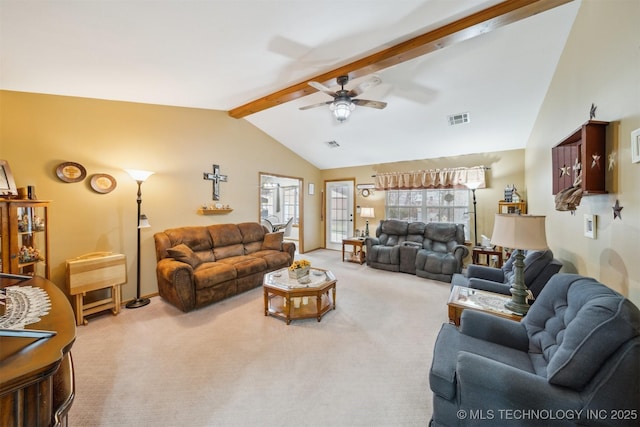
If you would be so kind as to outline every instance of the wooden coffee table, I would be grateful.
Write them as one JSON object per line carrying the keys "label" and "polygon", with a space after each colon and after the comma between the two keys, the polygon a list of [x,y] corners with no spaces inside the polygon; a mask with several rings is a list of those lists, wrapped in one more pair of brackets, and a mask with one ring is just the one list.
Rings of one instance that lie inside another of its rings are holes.
{"label": "wooden coffee table", "polygon": [[317,318],[318,323],[329,310],[336,308],[336,286],[337,280],[331,271],[316,268],[312,268],[308,278],[310,283],[301,283],[297,280],[289,278],[287,268],[265,274],[263,281],[265,316],[272,315],[284,319],[288,326],[293,319]]}
{"label": "wooden coffee table", "polygon": [[462,312],[466,309],[471,309],[485,312],[502,317],[517,321],[521,320],[522,316],[510,311],[504,307],[505,303],[511,300],[511,296],[460,286],[454,286],[451,292],[448,303],[448,311],[450,323],[459,326]]}

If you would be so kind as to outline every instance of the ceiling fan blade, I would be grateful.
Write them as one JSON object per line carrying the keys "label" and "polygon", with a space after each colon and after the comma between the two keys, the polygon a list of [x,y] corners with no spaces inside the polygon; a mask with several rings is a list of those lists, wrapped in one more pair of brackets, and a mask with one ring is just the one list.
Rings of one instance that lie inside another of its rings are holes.
{"label": "ceiling fan blade", "polygon": [[387,106],[386,102],[368,100],[358,99],[353,99],[352,102],[353,103],[359,106],[365,107],[369,107],[379,109],[383,109]]}
{"label": "ceiling fan blade", "polygon": [[320,103],[319,103],[301,107],[300,106],[299,110],[305,110],[321,106],[324,106],[332,103],[335,101],[328,101]]}
{"label": "ceiling fan blade", "polygon": [[361,94],[365,91],[370,88],[378,85],[381,83],[381,79],[376,74],[369,79],[360,83],[359,85],[352,89],[348,92],[348,96],[355,97]]}
{"label": "ceiling fan blade", "polygon": [[307,83],[316,89],[329,95],[334,97],[337,96],[335,92],[332,91],[321,83],[315,81],[311,81]]}

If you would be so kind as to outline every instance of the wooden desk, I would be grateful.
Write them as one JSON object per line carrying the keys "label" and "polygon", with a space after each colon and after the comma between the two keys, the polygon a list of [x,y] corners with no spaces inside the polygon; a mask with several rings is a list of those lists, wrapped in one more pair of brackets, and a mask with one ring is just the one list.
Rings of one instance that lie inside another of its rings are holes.
{"label": "wooden desk", "polygon": [[[52,330],[57,332],[55,336],[38,340],[34,338],[0,337],[0,426],[47,426],[63,424],[75,396],[73,369],[70,350],[75,340],[76,332],[74,314],[65,294],[53,283],[39,276],[19,283],[20,286],[29,286],[43,288],[47,293],[51,303],[50,311],[36,323],[27,325],[26,329]],[[16,285],[8,283],[3,279],[0,286]]]}
{"label": "wooden desk", "polygon": [[342,261],[345,262],[345,245],[352,245],[352,252],[347,254],[348,256],[346,260],[352,262],[357,262],[361,264],[365,262],[365,253],[364,249],[365,243],[365,238],[357,238],[347,238],[342,240]]}
{"label": "wooden desk", "polygon": [[[472,250],[472,263],[479,265],[491,265],[491,256],[497,256],[497,260],[496,267],[498,268],[502,267],[503,261],[503,255],[501,250],[497,250],[481,247],[474,247]],[[484,255],[486,263],[480,262],[480,257]]]}

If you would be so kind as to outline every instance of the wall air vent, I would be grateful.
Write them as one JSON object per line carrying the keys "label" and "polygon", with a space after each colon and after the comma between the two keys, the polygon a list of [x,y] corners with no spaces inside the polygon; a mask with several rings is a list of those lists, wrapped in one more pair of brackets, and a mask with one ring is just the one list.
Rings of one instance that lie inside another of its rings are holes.
{"label": "wall air vent", "polygon": [[456,114],[448,116],[448,122],[450,126],[457,125],[470,122],[470,118],[469,113],[458,113],[460,114]]}
{"label": "wall air vent", "polygon": [[336,148],[340,146],[335,140],[331,140],[333,141],[328,141],[326,142],[329,147],[332,148]]}

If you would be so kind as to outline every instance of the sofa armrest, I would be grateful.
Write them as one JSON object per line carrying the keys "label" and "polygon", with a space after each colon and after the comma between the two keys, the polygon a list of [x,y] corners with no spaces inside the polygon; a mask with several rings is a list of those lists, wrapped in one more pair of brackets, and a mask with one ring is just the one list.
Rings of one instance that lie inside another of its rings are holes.
{"label": "sofa armrest", "polygon": [[290,256],[291,260],[291,264],[295,258],[295,254],[296,246],[294,242],[285,241],[282,245],[282,250],[283,252],[287,252]]}
{"label": "sofa armrest", "polygon": [[467,267],[467,278],[476,278],[483,279],[495,282],[505,283],[505,279],[504,272],[499,268],[492,267],[481,265],[472,264]]}
{"label": "sofa armrest", "polygon": [[365,240],[365,244],[367,248],[368,249],[369,249],[373,246],[381,244],[379,238],[375,237],[366,237]]}
{"label": "sofa armrest", "polygon": [[192,310],[195,306],[196,301],[195,294],[195,285],[193,281],[193,269],[189,264],[170,258],[163,258],[157,264],[156,270],[158,285],[158,289],[160,296],[167,300],[185,312]]}
{"label": "sofa armrest", "polygon": [[454,257],[460,261],[460,266],[462,266],[462,260],[469,254],[469,250],[466,245],[456,245],[453,249],[452,254],[453,252]]}
{"label": "sofa armrest", "polygon": [[522,351],[528,351],[529,341],[526,330],[522,324],[516,321],[496,316],[491,314],[473,310],[466,310],[462,312],[460,326],[459,330],[462,334],[479,339]]}

